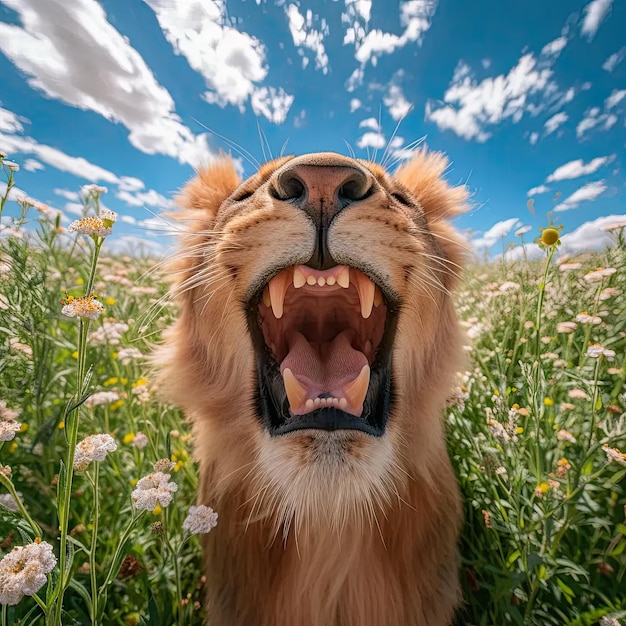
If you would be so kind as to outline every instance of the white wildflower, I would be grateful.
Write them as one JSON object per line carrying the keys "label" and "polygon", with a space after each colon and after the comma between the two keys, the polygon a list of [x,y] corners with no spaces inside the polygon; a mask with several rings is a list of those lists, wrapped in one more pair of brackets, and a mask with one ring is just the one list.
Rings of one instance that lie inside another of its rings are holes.
{"label": "white wildflower", "polygon": [[15,435],[21,428],[22,424],[18,422],[9,420],[10,421],[0,420],[0,442],[9,441],[14,439]]}
{"label": "white wildflower", "polygon": [[52,546],[44,541],[37,540],[33,543],[25,546],[16,547],[0,561],[0,604],[15,605],[26,595],[32,596],[40,590],[47,581],[47,574],[55,567],[57,560],[53,553]]}
{"label": "white wildflower", "polygon": [[105,237],[111,234],[113,225],[117,218],[117,214],[109,209],[103,209],[98,216],[91,216],[78,219],[72,222],[67,229],[71,232],[76,232],[81,234],[94,235],[101,237]]}
{"label": "white wildflower", "polygon": [[2,160],[2,165],[6,166],[7,168],[13,172],[17,172],[20,168],[19,164],[16,163],[12,161],[6,160]]}
{"label": "white wildflower", "polygon": [[132,361],[142,358],[144,355],[139,349],[135,348],[122,348],[118,350],[118,358],[122,363],[124,365],[128,365]]}
{"label": "white wildflower", "polygon": [[61,311],[62,314],[68,317],[79,317],[93,320],[97,319],[104,310],[104,306],[98,301],[94,295],[90,295],[82,298],[75,298],[71,296],[64,300],[62,300],[63,307]]}
{"label": "white wildflower", "polygon": [[107,344],[113,346],[119,345],[123,334],[128,331],[129,327],[126,323],[118,321],[114,319],[106,319],[102,321],[102,326],[101,326],[89,335],[88,340],[90,344]]}
{"label": "white wildflower", "polygon": [[529,232],[533,228],[529,225],[524,225],[516,230],[514,233],[514,236],[521,236]]}
{"label": "white wildflower", "polygon": [[612,448],[605,444],[604,443],[603,448],[607,456],[608,461],[617,463],[626,467],[626,454],[622,453],[618,448]]}
{"label": "white wildflower", "polygon": [[501,423],[494,419],[490,419],[488,423],[489,428],[494,438],[503,442],[509,442],[511,438],[505,427]]}
{"label": "white wildflower", "polygon": [[117,444],[112,436],[108,434],[95,434],[87,437],[82,441],[77,444],[74,459],[74,469],[80,471],[85,470],[91,461],[103,461],[106,457],[107,453],[117,450]]}
{"label": "white wildflower", "polygon": [[597,270],[589,272],[584,276],[584,279],[590,282],[599,282],[617,272],[616,268],[598,268]]}
{"label": "white wildflower", "polygon": [[81,193],[86,196],[92,194],[99,196],[100,195],[108,192],[108,187],[100,186],[96,184],[86,184],[81,187]]}
{"label": "white wildflower", "polygon": [[559,264],[559,270],[564,272],[569,271],[575,271],[581,269],[582,265],[581,263],[575,262],[566,262],[568,263],[563,263]]}
{"label": "white wildflower", "polygon": [[592,324],[597,325],[602,323],[602,319],[600,317],[591,315],[586,312],[580,312],[575,318],[577,322],[585,324]]}
{"label": "white wildflower", "polygon": [[557,439],[560,441],[565,441],[574,444],[578,441],[577,440],[573,434],[568,431],[564,429],[562,429],[558,431],[557,435]]}
{"label": "white wildflower", "polygon": [[[0,496],[0,505],[12,512],[17,512],[19,509],[18,504],[12,494],[8,493],[2,493]],[[20,496],[19,492],[17,496]]]}
{"label": "white wildflower", "polygon": [[216,527],[218,519],[218,514],[210,507],[203,505],[191,506],[189,512],[182,525],[183,529],[194,535],[197,534],[204,534],[209,532]]}
{"label": "white wildflower", "polygon": [[557,333],[572,333],[577,327],[577,323],[569,321],[564,321],[566,322],[561,322],[557,323]]}
{"label": "white wildflower", "polygon": [[586,356],[593,358],[599,358],[603,356],[611,363],[614,359],[615,355],[615,351],[605,348],[599,344],[592,344],[587,347]]}
{"label": "white wildflower", "polygon": [[17,419],[21,413],[21,409],[17,408],[8,408],[6,403],[3,399],[0,403],[0,419],[2,420],[13,421]]}
{"label": "white wildflower", "polygon": [[142,449],[146,447],[149,442],[148,437],[144,433],[139,431],[135,435],[132,442],[134,446],[138,448],[138,449]]}
{"label": "white wildflower", "polygon": [[103,391],[95,393],[90,396],[85,400],[84,405],[89,408],[92,408],[96,406],[111,404],[116,401],[120,400],[120,394],[114,391]]}
{"label": "white wildflower", "polygon": [[171,475],[161,472],[154,472],[138,481],[136,488],[131,494],[131,498],[133,503],[137,509],[153,510],[159,503],[162,507],[166,507],[172,502],[172,493],[177,492],[178,486],[175,482],[168,482]]}
{"label": "white wildflower", "polygon": [[610,617],[605,616],[600,619],[599,626],[621,626],[620,622],[617,619]]}

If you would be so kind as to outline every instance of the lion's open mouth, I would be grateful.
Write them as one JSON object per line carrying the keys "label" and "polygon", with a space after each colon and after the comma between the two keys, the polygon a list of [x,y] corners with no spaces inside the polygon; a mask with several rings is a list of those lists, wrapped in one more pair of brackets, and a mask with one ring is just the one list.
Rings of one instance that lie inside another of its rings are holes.
{"label": "lion's open mouth", "polygon": [[321,272],[303,264],[282,269],[252,300],[249,309],[249,324],[256,349],[259,384],[258,402],[269,434],[280,434],[304,428],[339,429],[358,429],[374,435],[384,434],[391,398],[391,346],[395,320],[395,310],[389,299],[371,279],[357,269],[342,264]]}

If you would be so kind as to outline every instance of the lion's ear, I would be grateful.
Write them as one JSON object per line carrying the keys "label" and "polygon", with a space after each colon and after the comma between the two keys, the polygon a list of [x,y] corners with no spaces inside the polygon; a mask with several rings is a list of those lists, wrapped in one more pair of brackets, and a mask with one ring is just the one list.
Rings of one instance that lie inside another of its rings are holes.
{"label": "lion's ear", "polygon": [[176,199],[179,206],[184,209],[193,210],[202,210],[210,220],[214,219],[221,204],[240,184],[240,179],[237,173],[232,157],[221,155],[210,164],[198,170],[196,177],[187,183]]}
{"label": "lion's ear", "polygon": [[429,152],[425,148],[415,152],[411,160],[401,166],[394,174],[394,178],[409,190],[419,202],[424,210],[429,223],[452,217],[467,210],[468,191],[464,186],[452,187],[442,178],[444,172],[449,163],[446,156],[438,152]]}

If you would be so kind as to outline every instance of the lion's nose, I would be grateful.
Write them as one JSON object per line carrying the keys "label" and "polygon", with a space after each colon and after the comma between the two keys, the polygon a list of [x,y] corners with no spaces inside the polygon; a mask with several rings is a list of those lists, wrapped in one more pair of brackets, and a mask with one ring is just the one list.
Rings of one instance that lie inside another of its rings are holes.
{"label": "lion's nose", "polygon": [[367,172],[352,166],[331,166],[298,164],[287,168],[278,175],[274,185],[277,197],[290,202],[307,213],[317,227],[327,228],[332,220],[340,211],[353,202],[364,199],[369,193],[372,187],[372,177]]}
{"label": "lion's nose", "polygon": [[347,165],[324,165],[294,164],[278,174],[273,182],[274,194],[278,199],[289,202],[306,213],[311,218],[317,232],[314,252],[307,265],[320,270],[326,270],[336,265],[328,250],[328,231],[333,218],[341,211],[351,204],[364,199],[372,193],[374,182],[373,176],[360,168]]}

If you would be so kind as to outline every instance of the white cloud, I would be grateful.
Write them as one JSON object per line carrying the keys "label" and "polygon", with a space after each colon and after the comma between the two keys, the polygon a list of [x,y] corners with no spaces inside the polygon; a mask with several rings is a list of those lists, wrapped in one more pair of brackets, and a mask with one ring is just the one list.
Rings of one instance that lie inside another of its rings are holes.
{"label": "white cloud", "polygon": [[[184,56],[190,66],[204,78],[209,89],[203,96],[206,101],[220,106],[233,105],[243,111],[245,103],[256,95],[256,105],[252,100],[252,107],[256,115],[262,114],[275,123],[282,123],[286,117],[276,111],[268,100],[268,87],[259,87],[268,74],[265,45],[256,38],[231,26],[228,21],[226,4],[224,0],[205,2],[201,0],[186,0],[182,3],[169,0],[144,0],[154,11],[160,26],[176,54]],[[284,90],[270,87],[271,92],[284,94]]]}
{"label": "white cloud", "polygon": [[618,116],[611,110],[619,105],[626,95],[626,90],[613,90],[613,92],[608,96],[604,102],[604,111],[601,111],[600,107],[593,107],[586,110],[585,115],[576,127],[577,137],[581,138],[592,129],[598,129],[604,131],[608,130],[614,126],[618,120]]}
{"label": "white cloud", "polygon": [[182,162],[195,163],[200,153],[209,154],[206,135],[195,136],[181,121],[175,111],[173,99],[165,88],[159,84],[141,56],[109,22],[101,5],[94,0],[2,0],[6,5],[17,13],[22,24],[0,23],[0,49],[27,77],[30,86],[44,93],[47,97],[54,98],[81,109],[93,111],[109,120],[121,123],[130,131],[129,140],[134,147],[148,154],[166,154]]}
{"label": "white cloud", "polygon": [[549,192],[551,188],[543,184],[536,187],[529,189],[526,196],[530,197],[541,194]]}
{"label": "white cloud", "polygon": [[14,113],[0,106],[0,132],[4,132],[12,134],[15,133],[20,133],[24,130],[22,122],[27,123],[28,120],[21,118]]}
{"label": "white cloud", "polygon": [[542,55],[550,56],[555,58],[558,57],[567,44],[568,41],[566,36],[562,35],[544,46],[541,51]]}
{"label": "white cloud", "polygon": [[553,72],[545,65],[545,61],[540,65],[532,54],[528,53],[521,57],[516,65],[507,74],[486,78],[479,83],[474,78],[468,66],[461,62],[457,67],[452,82],[444,94],[443,103],[428,101],[426,109],[426,119],[433,122],[442,130],[451,130],[467,140],[474,139],[484,143],[491,135],[486,128],[498,124],[506,119],[510,119],[515,123],[519,122],[526,112],[538,112],[542,106],[533,104],[531,97],[556,88],[550,81]]}
{"label": "white cloud", "polygon": [[350,100],[350,113],[352,113],[362,107],[362,104],[360,100],[356,98],[354,98]]}
{"label": "white cloud", "polygon": [[385,148],[386,144],[385,137],[381,133],[377,132],[366,132],[361,136],[357,142],[357,146],[362,149],[366,148],[370,148],[379,149]]}
{"label": "white cloud", "polygon": [[[572,256],[591,251],[600,251],[615,244],[615,240],[611,237],[610,233],[602,230],[606,227],[626,219],[626,214],[604,216],[584,223],[570,233],[565,233],[560,237],[561,245],[558,250],[559,256]],[[510,262],[521,260],[525,256],[529,259],[534,259],[545,256],[545,251],[541,250],[536,244],[526,244],[526,255],[522,246],[518,246],[505,252],[505,259]]]}
{"label": "white cloud", "polygon": [[363,120],[359,124],[359,128],[368,128],[374,131],[379,132],[381,129],[379,122],[375,118],[371,117]]}
{"label": "white cloud", "polygon": [[288,94],[281,88],[277,89],[273,87],[262,87],[257,89],[252,93],[251,100],[252,109],[257,116],[263,115],[271,122],[277,124],[282,124],[286,118],[295,97]]}
{"label": "white cloud", "polygon": [[91,182],[105,182],[115,184],[119,179],[115,174],[99,166],[93,164],[81,157],[73,157],[53,147],[39,143],[30,137],[0,133],[0,146],[9,153],[34,154],[38,159],[59,170],[64,171]]}
{"label": "white cloud", "polygon": [[107,242],[107,250],[112,254],[120,255],[125,254],[132,256],[160,257],[167,251],[167,242],[163,241],[148,240],[144,237],[129,235],[121,235],[123,236],[111,237]]}
{"label": "white cloud", "polygon": [[605,101],[605,107],[609,110],[617,106],[626,96],[626,88],[621,90],[613,90],[609,97]]}
{"label": "white cloud", "polygon": [[512,229],[521,224],[520,220],[517,218],[512,218],[495,223],[487,232],[485,232],[481,237],[473,239],[470,243],[473,245],[476,250],[488,249],[500,240],[508,235]]}
{"label": "white cloud", "polygon": [[83,216],[84,212],[84,208],[85,208],[83,204],[78,202],[67,202],[64,207],[64,208],[68,213],[79,216]]}
{"label": "white cloud", "polygon": [[345,84],[346,90],[350,93],[362,85],[364,77],[364,69],[361,67],[357,67],[352,73],[348,79]]}
{"label": "white cloud", "polygon": [[375,66],[379,57],[384,54],[390,54],[410,43],[421,45],[423,34],[430,29],[433,17],[437,8],[438,0],[405,0],[400,3],[400,22],[404,30],[400,35],[375,29],[368,32],[368,26],[371,1],[367,10],[363,10],[364,4],[346,0],[346,11],[342,16],[342,21],[348,25],[344,39],[344,44],[355,44],[355,58],[363,66],[370,62]]}
{"label": "white cloud", "polygon": [[626,214],[620,215],[609,215],[584,223],[572,232],[564,234],[561,238],[562,244],[560,248],[560,253],[573,255],[589,250],[601,250],[607,247],[615,244],[615,240],[611,237],[610,233],[602,229],[618,221],[626,219]]}
{"label": "white cloud", "polygon": [[[89,182],[104,182],[118,186],[116,196],[131,206],[141,206],[148,205],[163,208],[168,208],[172,207],[172,202],[154,190],[150,189],[146,190],[144,182],[137,178],[126,176],[120,177],[108,170],[92,163],[81,157],[71,156],[56,148],[38,143],[35,139],[23,135],[23,125],[10,126],[17,129],[20,134],[9,134],[0,132],[0,147],[9,153],[33,154],[41,161],[61,171],[66,172]],[[54,193],[74,203],[79,200],[79,194],[65,189],[55,188]],[[5,119],[18,119],[15,114],[5,109],[0,108],[0,115]],[[27,159],[24,163],[25,170],[27,163],[37,163],[39,169],[43,168],[40,162],[33,159]],[[80,214],[77,207],[82,210],[82,204],[67,209],[68,211]]]}
{"label": "white cloud", "polygon": [[162,195],[154,190],[151,189],[146,192],[131,192],[122,190],[115,194],[117,198],[123,201],[128,205],[133,207],[148,206],[157,207],[161,209],[170,209],[174,206],[174,202],[170,199],[166,198]]}
{"label": "white cloud", "polygon": [[562,202],[552,209],[557,212],[569,210],[577,207],[582,201],[593,201],[608,189],[603,180],[588,183],[578,189]]}
{"label": "white cloud", "polygon": [[401,87],[396,84],[390,84],[387,95],[383,97],[383,102],[392,118],[397,121],[404,118],[409,112],[413,106],[405,97]]}
{"label": "white cloud", "polygon": [[626,56],[626,45],[619,50],[615,53],[611,54],[605,61],[602,66],[604,70],[610,73],[619,65]]}
{"label": "white cloud", "polygon": [[77,192],[65,189],[55,188],[53,191],[53,193],[62,197],[68,200],[75,201],[79,201],[79,195]]}
{"label": "white cloud", "polygon": [[585,14],[581,28],[581,34],[586,35],[589,41],[591,41],[597,32],[601,23],[605,18],[612,6],[613,0],[592,0],[584,9]]}
{"label": "white cloud", "polygon": [[[322,18],[319,31],[313,27],[314,21],[312,10],[307,10],[306,17],[301,14],[298,8],[295,4],[290,4],[286,9],[291,34],[295,46],[299,48],[299,52],[304,53],[302,49],[308,49],[315,53],[316,68],[321,69],[323,74],[327,74],[328,70],[329,61],[324,44],[324,36],[328,34],[329,30],[325,19]],[[308,60],[304,56],[303,61]]]}
{"label": "white cloud", "polygon": [[568,115],[564,112],[559,112],[547,120],[544,125],[545,131],[546,136],[553,133],[555,130],[569,119]]}
{"label": "white cloud", "polygon": [[551,174],[547,177],[546,182],[550,182],[564,180],[573,179],[596,172],[602,166],[613,161],[615,155],[593,158],[589,163],[585,164],[582,159],[572,160],[559,167]]}
{"label": "white cloud", "polygon": [[539,133],[537,132],[531,132],[529,136],[529,142],[531,145],[535,145],[538,142],[539,138]]}
{"label": "white cloud", "polygon": [[27,171],[35,172],[36,171],[45,169],[45,166],[40,162],[35,159],[29,158],[24,161],[22,165],[23,169]]}

